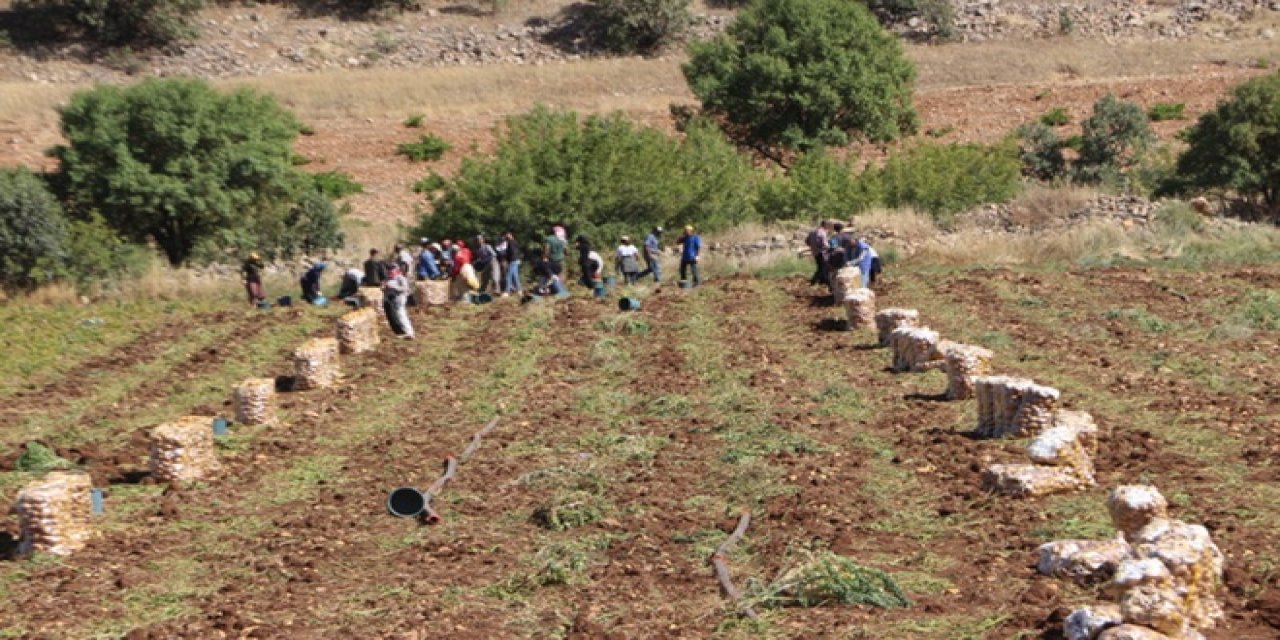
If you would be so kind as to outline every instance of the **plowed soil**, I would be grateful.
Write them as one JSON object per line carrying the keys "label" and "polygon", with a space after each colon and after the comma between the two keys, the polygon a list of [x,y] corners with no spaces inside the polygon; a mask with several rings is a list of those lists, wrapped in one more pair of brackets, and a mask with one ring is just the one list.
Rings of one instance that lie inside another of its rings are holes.
{"label": "plowed soil", "polygon": [[[619,315],[609,303],[583,299],[521,305],[516,300],[416,312],[419,341],[385,340],[375,352],[343,358],[344,382],[334,390],[283,393],[280,427],[237,431],[221,449],[225,473],[209,482],[181,489],[152,485],[138,455],[112,456],[107,513],[96,520],[103,534],[70,559],[0,560],[0,620],[17,637],[237,638],[452,637],[700,638],[710,637],[1056,638],[1069,607],[1102,599],[1101,591],[1035,575],[1036,546],[1069,535],[1109,536],[1104,495],[1117,484],[1151,482],[1169,496],[1176,517],[1206,524],[1229,559],[1221,596],[1229,617],[1208,638],[1275,638],[1279,634],[1276,478],[1280,451],[1279,334],[1263,328],[1228,334],[1222,328],[1280,277],[1269,267],[1202,272],[1125,268],[1059,273],[993,271],[893,274],[878,286],[879,305],[914,307],[947,338],[987,344],[997,352],[996,369],[1061,388],[1066,406],[1091,412],[1102,427],[1097,489],[1022,501],[986,494],[978,484],[986,463],[1021,461],[1023,442],[974,439],[972,402],[944,402],[942,374],[895,374],[871,333],[826,331],[837,312],[801,280],[715,279],[697,290],[646,289],[641,312]],[[726,605],[706,560],[745,508],[755,516],[739,551],[730,557],[735,579],[749,591],[791,566],[798,548],[829,549],[898,577],[914,603],[907,609],[859,607],[763,608],[764,622],[747,626]],[[386,493],[397,486],[426,487],[492,414],[503,418],[434,504],[445,520],[434,526],[386,515]],[[546,528],[547,505],[566,490],[603,501],[595,520],[562,532]],[[125,356],[91,362],[101,370],[125,371],[148,360],[131,361]],[[289,375],[286,348],[263,375]],[[237,342],[252,344],[255,331],[238,325]],[[16,537],[17,519],[6,518],[2,530]]]}

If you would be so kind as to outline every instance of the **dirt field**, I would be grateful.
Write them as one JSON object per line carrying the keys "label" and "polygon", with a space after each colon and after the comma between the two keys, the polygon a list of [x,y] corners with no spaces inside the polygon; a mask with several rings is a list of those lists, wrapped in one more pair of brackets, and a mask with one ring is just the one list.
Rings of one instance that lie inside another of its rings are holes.
{"label": "dirt field", "polygon": [[[177,492],[151,483],[145,470],[145,428],[169,416],[230,411],[225,394],[243,377],[290,374],[288,352],[306,336],[327,334],[336,310],[292,309],[269,314],[173,308],[167,320],[112,337],[111,351],[86,352],[27,386],[4,389],[0,498],[6,505],[30,475],[10,470],[24,440],[37,436],[111,486],[99,538],[75,557],[0,561],[0,637],[288,637],[847,638],[1056,638],[1063,613],[1097,594],[1033,572],[1036,545],[1064,537],[1110,537],[1104,495],[1118,483],[1152,482],[1169,497],[1177,517],[1206,524],[1229,558],[1223,599],[1229,618],[1209,638],[1262,639],[1280,635],[1280,467],[1278,268],[1228,267],[1201,270],[1116,267],[1074,271],[892,269],[879,290],[880,306],[914,306],[946,337],[994,348],[997,372],[1023,374],[1062,389],[1066,406],[1092,412],[1103,428],[1098,489],[1042,499],[1014,500],[981,492],[978,473],[989,461],[1020,461],[1022,442],[972,439],[973,403],[940,401],[942,374],[894,374],[871,334],[825,331],[835,313],[800,278],[715,280],[695,291],[639,289],[644,309],[628,315],[588,299],[520,306],[513,301],[418,312],[419,342],[386,341],[376,352],[343,358],[345,382],[337,391],[282,394],[283,427],[235,431],[219,447],[226,474],[215,481]],[[914,600],[910,608],[887,610],[858,606],[765,609],[758,623],[738,619],[728,610],[706,561],[745,508],[756,517],[729,563],[740,585],[768,583],[804,549],[829,549],[891,573]],[[443,523],[430,527],[385,515],[385,495],[394,486],[426,487],[490,416],[503,418],[439,500]],[[67,341],[87,328],[53,325],[45,339]],[[17,519],[5,517],[0,536],[12,545]]]}

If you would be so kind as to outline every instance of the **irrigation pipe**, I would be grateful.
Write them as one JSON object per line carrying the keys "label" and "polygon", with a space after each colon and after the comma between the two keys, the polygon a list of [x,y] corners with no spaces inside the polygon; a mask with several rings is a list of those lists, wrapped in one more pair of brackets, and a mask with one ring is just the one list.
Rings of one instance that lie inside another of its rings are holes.
{"label": "irrigation pipe", "polygon": [[433,498],[437,496],[455,476],[460,463],[468,460],[480,446],[483,436],[491,432],[497,425],[500,417],[496,416],[480,430],[474,434],[470,442],[459,457],[449,455],[445,458],[443,474],[427,489],[423,493],[425,505],[422,514],[423,521],[427,524],[437,524],[443,519],[432,505]]}
{"label": "irrigation pipe", "polygon": [[[724,594],[736,607],[741,604],[742,594],[734,584],[731,577],[727,561],[727,555],[732,548],[743,536],[751,521],[751,515],[749,511],[744,511],[740,517],[737,526],[727,539],[715,550],[711,557],[711,561],[717,578]],[[757,615],[751,607],[746,607],[739,612],[750,619],[758,619]]]}

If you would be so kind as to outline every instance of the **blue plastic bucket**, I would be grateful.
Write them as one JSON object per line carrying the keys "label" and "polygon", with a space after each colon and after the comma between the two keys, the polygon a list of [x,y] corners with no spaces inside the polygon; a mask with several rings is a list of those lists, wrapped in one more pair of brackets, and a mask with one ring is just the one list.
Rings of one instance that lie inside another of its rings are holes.
{"label": "blue plastic bucket", "polygon": [[212,428],[214,436],[223,436],[227,434],[229,429],[229,422],[227,419],[220,417],[215,417],[212,422]]}
{"label": "blue plastic bucket", "polygon": [[606,286],[602,283],[596,283],[593,288],[593,293],[594,297],[599,298],[606,297],[608,290]]}
{"label": "blue plastic bucket", "polygon": [[95,515],[100,515],[104,513],[105,509],[105,497],[104,490],[100,488],[91,488],[92,514]]}
{"label": "blue plastic bucket", "polygon": [[617,281],[615,276],[608,276],[604,278],[604,282],[607,287],[612,287],[616,285]]}
{"label": "blue plastic bucket", "polygon": [[388,512],[394,517],[414,517],[422,513],[426,508],[426,497],[417,489],[410,487],[401,487],[393,490],[389,493],[386,504]]}
{"label": "blue plastic bucket", "polygon": [[630,311],[639,310],[641,307],[641,303],[639,299],[628,297],[624,297],[618,300],[618,307],[620,311]]}

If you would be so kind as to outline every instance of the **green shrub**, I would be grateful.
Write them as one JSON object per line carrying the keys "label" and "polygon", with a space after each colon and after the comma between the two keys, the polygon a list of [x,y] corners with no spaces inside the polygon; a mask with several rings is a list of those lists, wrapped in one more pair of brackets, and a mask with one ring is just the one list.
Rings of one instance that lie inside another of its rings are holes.
{"label": "green shrub", "polygon": [[1052,181],[1064,176],[1066,172],[1066,161],[1062,150],[1066,145],[1048,125],[1042,122],[1023,124],[1016,133],[1020,143],[1020,159],[1023,175],[1045,181]]}
{"label": "green shrub", "polygon": [[[245,88],[224,94],[195,79],[162,79],[125,87],[105,85],[75,94],[61,113],[61,130],[68,143],[51,150],[61,163],[61,173],[56,176],[59,189],[82,218],[96,210],[115,231],[136,242],[154,241],[173,265],[186,261],[200,247],[212,255],[217,248],[273,239],[287,245],[297,241],[285,236],[290,226],[285,219],[305,196],[317,193],[312,178],[291,166],[292,148],[299,126],[297,120],[272,98]],[[280,247],[259,244],[257,248],[273,253]]]}
{"label": "green shrub", "polygon": [[403,143],[398,145],[397,153],[405,156],[414,161],[434,161],[439,159],[453,147],[435,134],[424,134],[417,143]]}
{"label": "green shrub", "polygon": [[31,7],[42,8],[52,12],[60,24],[70,29],[75,34],[109,46],[149,47],[166,45],[193,38],[198,32],[192,20],[203,5],[203,0],[26,0],[15,4],[15,8]]}
{"label": "green shrub", "polygon": [[839,604],[859,604],[885,608],[908,607],[912,603],[891,576],[880,570],[859,565],[850,558],[828,551],[804,553],[799,563],[787,570],[760,593],[752,594],[749,599],[758,601],[767,606],[789,606],[812,607]]}
{"label": "green shrub", "polygon": [[725,228],[752,218],[755,173],[748,162],[715,127],[703,121],[693,122],[683,138],[674,138],[656,129],[637,126],[620,115],[580,117],[576,114],[539,107],[529,113],[507,119],[496,133],[498,144],[492,156],[466,158],[455,176],[433,200],[433,212],[423,216],[414,235],[434,237],[466,237],[478,231],[511,230],[523,238],[541,237],[553,222],[567,225],[572,232],[615,237],[624,233],[637,234],[656,224],[677,227],[691,222],[708,231]]}
{"label": "green shrub", "polygon": [[915,73],[898,40],[883,29],[865,6],[843,0],[759,0],[744,7],[726,34],[709,41],[690,44],[690,61],[681,67],[693,93],[700,99],[704,112],[722,122],[733,140],[777,160],[780,149],[808,150],[820,146],[846,145],[854,137],[877,142],[890,141],[915,132],[919,121],[910,96]]}
{"label": "green shrub", "polygon": [[314,174],[312,177],[315,189],[321,194],[331,199],[338,199],[363,192],[363,185],[355,180],[350,174],[336,170]]}
{"label": "green shrub", "polygon": [[1006,202],[1016,195],[1020,187],[1020,165],[1016,149],[1011,145],[986,146],[975,144],[949,144],[923,143],[890,157],[882,170],[869,170],[863,179],[878,179],[883,190],[885,204],[891,207],[913,207],[929,213],[939,224],[948,224],[955,213],[986,203]]}
{"label": "green shrub", "polygon": [[591,0],[588,18],[599,44],[617,53],[648,53],[665,46],[681,36],[691,24],[692,16],[689,10],[689,0]]}
{"label": "green shrub", "polygon": [[816,149],[798,157],[784,176],[761,181],[756,205],[760,218],[765,221],[788,220],[808,220],[837,217],[844,218],[867,209],[876,203],[876,195],[868,191],[869,182],[857,179],[853,162],[833,158],[822,149]]}
{"label": "green shrub", "polygon": [[447,180],[436,172],[433,171],[414,183],[412,190],[416,193],[431,193],[442,189],[448,184]]}
{"label": "green shrub", "polygon": [[1064,107],[1056,107],[1040,117],[1039,122],[1050,127],[1064,126],[1070,122],[1070,116]]}
{"label": "green shrub", "polygon": [[863,0],[867,6],[885,26],[889,26],[907,23],[911,18],[917,17],[932,27],[935,35],[941,40],[952,40],[957,35],[955,23],[954,9],[948,0]]}
{"label": "green shrub", "polygon": [[68,469],[74,467],[73,463],[57,455],[57,453],[48,447],[38,442],[33,441],[26,443],[24,452],[15,462],[15,470],[27,472],[42,472],[60,469]]}
{"label": "green shrub", "polygon": [[1215,189],[1233,192],[1247,203],[1267,209],[1274,216],[1280,216],[1280,72],[1246,82],[1233,89],[1229,98],[1219,103],[1214,110],[1203,115],[1182,137],[1189,147],[1177,160],[1176,178],[1170,182],[1168,192],[1198,192]]}
{"label": "green shrub", "polygon": [[73,282],[82,290],[110,288],[122,279],[139,275],[152,264],[153,254],[143,246],[129,242],[110,227],[100,215],[92,213],[84,220],[72,220],[69,226],[69,232],[59,274]]}
{"label": "green shrub", "polygon": [[408,117],[403,123],[404,126],[410,128],[420,128],[423,124],[426,117],[422,114],[415,114]]}
{"label": "green shrub", "polygon": [[68,232],[66,219],[61,207],[40,177],[23,168],[0,169],[0,286],[10,289],[28,288],[53,279],[64,256],[64,246]]}
{"label": "green shrub", "polygon": [[1123,179],[1125,173],[1139,162],[1144,152],[1155,143],[1156,137],[1151,129],[1145,113],[1138,105],[1120,100],[1110,93],[1095,102],[1092,115],[1082,123],[1082,141],[1079,158],[1075,166],[1076,179],[1086,183],[1110,182]]}
{"label": "green shrub", "polygon": [[1155,122],[1170,120],[1180,120],[1185,118],[1185,103],[1154,103],[1147,111],[1147,115],[1150,121]]}

